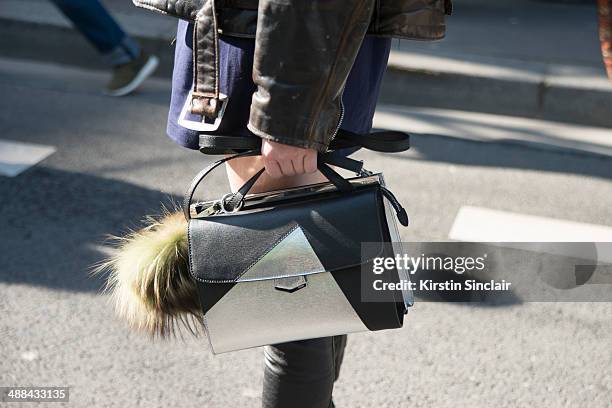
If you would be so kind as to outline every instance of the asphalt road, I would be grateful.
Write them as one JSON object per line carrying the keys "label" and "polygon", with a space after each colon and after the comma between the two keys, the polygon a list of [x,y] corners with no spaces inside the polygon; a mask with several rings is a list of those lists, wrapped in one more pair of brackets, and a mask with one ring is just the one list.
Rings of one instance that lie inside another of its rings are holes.
{"label": "asphalt road", "polygon": [[[87,268],[102,257],[100,250],[105,234],[117,234],[137,225],[144,214],[157,213],[161,202],[177,202],[191,177],[211,159],[182,149],[163,136],[170,88],[166,81],[149,81],[139,94],[114,100],[98,94],[106,78],[104,74],[48,65],[0,60],[0,138],[56,146],[57,152],[17,177],[0,177],[0,386],[54,385],[71,387],[70,407],[258,407],[262,376],[261,349],[212,356],[205,340],[152,341],[127,331],[113,316],[106,297],[100,294],[101,280],[88,278]],[[612,306],[608,303],[517,303],[494,306],[418,302],[401,330],[350,335],[342,374],[335,391],[337,407],[611,407],[612,399]],[[469,205],[603,225],[612,225],[612,158],[579,153],[566,153],[499,142],[476,142],[441,136],[414,136],[414,149],[402,155],[358,154],[372,168],[384,171],[389,184],[410,213],[412,225],[401,233],[405,240],[446,240],[460,206]],[[226,190],[223,171],[219,172],[206,193],[215,196]]]}

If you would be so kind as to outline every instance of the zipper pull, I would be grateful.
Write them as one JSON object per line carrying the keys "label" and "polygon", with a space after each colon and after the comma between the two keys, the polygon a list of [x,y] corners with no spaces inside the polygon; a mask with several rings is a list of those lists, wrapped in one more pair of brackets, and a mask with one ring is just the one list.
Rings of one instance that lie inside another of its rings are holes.
{"label": "zipper pull", "polygon": [[383,194],[389,201],[394,208],[396,212],[397,217],[401,225],[407,227],[409,224],[409,219],[407,214],[405,210],[399,202],[392,192],[385,187],[381,185],[381,190]]}

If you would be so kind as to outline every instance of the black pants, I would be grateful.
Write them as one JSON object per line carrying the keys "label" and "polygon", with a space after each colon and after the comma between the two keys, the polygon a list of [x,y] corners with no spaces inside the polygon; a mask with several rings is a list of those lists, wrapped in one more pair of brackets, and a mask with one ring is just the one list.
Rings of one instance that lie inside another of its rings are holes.
{"label": "black pants", "polygon": [[262,404],[264,408],[333,408],[332,396],[333,386],[339,375],[347,339],[346,335],[297,341],[264,347],[265,366]]}

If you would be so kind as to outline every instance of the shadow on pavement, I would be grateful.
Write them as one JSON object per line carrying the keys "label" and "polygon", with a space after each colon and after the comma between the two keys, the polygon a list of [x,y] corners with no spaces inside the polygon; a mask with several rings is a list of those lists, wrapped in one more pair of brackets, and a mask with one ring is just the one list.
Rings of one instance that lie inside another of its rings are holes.
{"label": "shadow on pavement", "polygon": [[103,286],[103,279],[99,277],[93,278],[89,276],[90,267],[103,258],[103,254],[95,249],[97,245],[103,245],[107,234],[119,235],[126,232],[128,228],[138,228],[142,218],[148,214],[159,214],[163,202],[169,208],[180,198],[120,181],[41,167],[36,167],[16,178],[0,177],[0,190],[5,194],[0,202],[0,240],[2,244],[0,281],[13,284],[24,284],[48,287],[52,289],[74,291],[99,291]]}
{"label": "shadow on pavement", "polygon": [[[612,179],[610,168],[612,164],[612,158],[591,153],[561,150],[555,151],[534,144],[527,145],[513,141],[496,140],[490,141],[474,141],[439,135],[411,133],[412,149],[418,152],[419,156],[416,160],[424,160],[474,166],[486,166],[504,168],[512,168],[591,176],[608,180]],[[396,157],[415,161],[414,155]]]}
{"label": "shadow on pavement", "polygon": [[[42,167],[35,167],[15,178],[0,177],[0,190],[6,193],[0,204],[0,240],[2,244],[0,282],[41,286],[56,290],[91,292],[101,291],[104,286],[104,276],[91,277],[91,267],[104,258],[103,252],[95,248],[105,244],[107,235],[122,235],[129,229],[139,228],[144,216],[159,214],[163,205],[169,208],[179,203],[181,198],[121,181]],[[490,297],[467,297],[469,293],[425,293],[415,293],[420,301],[448,302],[475,307],[510,306],[522,303],[519,298],[510,293],[506,294],[502,298],[497,295]]]}

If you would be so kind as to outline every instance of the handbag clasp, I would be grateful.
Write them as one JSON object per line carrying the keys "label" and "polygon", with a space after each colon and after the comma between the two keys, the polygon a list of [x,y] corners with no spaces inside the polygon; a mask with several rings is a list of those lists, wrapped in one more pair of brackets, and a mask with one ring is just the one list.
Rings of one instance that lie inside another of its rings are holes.
{"label": "handbag clasp", "polygon": [[307,286],[307,280],[306,276],[301,275],[299,276],[294,276],[274,279],[275,289],[287,292],[292,293]]}

